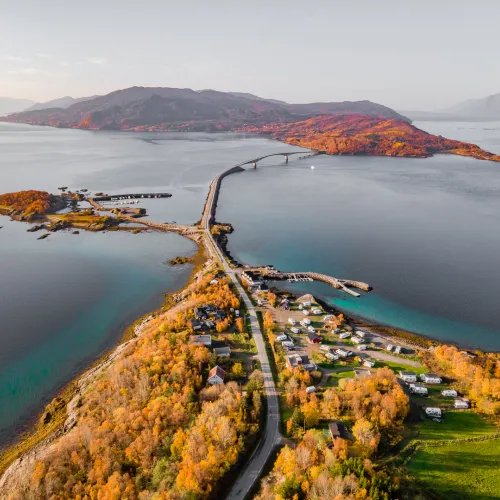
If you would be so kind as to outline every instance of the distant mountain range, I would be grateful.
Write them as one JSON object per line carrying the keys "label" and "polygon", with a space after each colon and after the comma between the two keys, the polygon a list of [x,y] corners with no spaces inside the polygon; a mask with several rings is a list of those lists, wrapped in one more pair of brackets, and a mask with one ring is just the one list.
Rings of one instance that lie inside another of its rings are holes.
{"label": "distant mountain range", "polygon": [[76,103],[92,99],[98,96],[75,98],[68,96],[52,100],[42,103],[37,103],[20,111],[36,111],[45,109],[56,108],[61,108],[65,109]]}
{"label": "distant mountain range", "polygon": [[470,99],[441,110],[433,111],[399,111],[412,120],[419,121],[481,121],[500,120],[500,93],[493,95],[476,99]]}
{"label": "distant mountain range", "polygon": [[35,104],[35,102],[31,100],[25,99],[20,99],[5,97],[0,97],[0,116],[5,114],[16,113],[22,111]]}
{"label": "distant mountain range", "polygon": [[97,130],[173,130],[216,131],[229,130],[250,124],[257,125],[274,122],[292,122],[320,115],[360,115],[409,121],[406,117],[385,106],[368,101],[297,104],[291,104],[281,101],[261,98],[250,94],[209,90],[195,91],[190,89],[137,87],[132,87],[105,95],[86,99],[71,103],[70,98],[52,101],[52,105],[59,103],[59,107],[45,108],[35,107],[3,119],[7,121],[71,128],[79,128]]}

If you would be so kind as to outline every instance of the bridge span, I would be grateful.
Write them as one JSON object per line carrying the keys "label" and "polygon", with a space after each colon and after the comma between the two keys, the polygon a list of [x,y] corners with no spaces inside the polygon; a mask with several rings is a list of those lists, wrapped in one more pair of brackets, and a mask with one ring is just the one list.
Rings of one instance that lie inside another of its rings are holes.
{"label": "bridge span", "polygon": [[281,156],[285,157],[285,163],[288,163],[289,156],[299,154],[303,154],[305,158],[305,156],[309,156],[314,155],[314,151],[294,151],[290,152],[284,152],[274,153],[263,156],[245,161],[235,166],[237,167],[241,167],[245,165],[252,164],[255,169],[258,162],[266,158],[277,156]]}

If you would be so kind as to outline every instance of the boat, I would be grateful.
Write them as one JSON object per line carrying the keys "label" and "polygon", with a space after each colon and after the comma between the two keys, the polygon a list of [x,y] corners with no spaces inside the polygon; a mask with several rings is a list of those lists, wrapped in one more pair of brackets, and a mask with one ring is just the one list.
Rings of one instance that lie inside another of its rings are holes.
{"label": "boat", "polygon": [[313,166],[310,167],[312,170],[316,168]]}

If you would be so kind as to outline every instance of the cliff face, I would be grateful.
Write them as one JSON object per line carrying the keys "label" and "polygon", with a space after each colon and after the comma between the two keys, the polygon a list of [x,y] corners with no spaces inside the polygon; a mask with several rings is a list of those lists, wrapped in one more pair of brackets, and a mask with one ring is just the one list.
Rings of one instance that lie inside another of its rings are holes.
{"label": "cliff face", "polygon": [[241,129],[250,132],[262,133],[287,143],[320,151],[335,155],[347,154],[354,155],[367,155],[413,157],[427,157],[437,153],[447,153],[494,161],[500,161],[500,156],[485,151],[475,145],[445,138],[427,133],[402,120],[353,115],[340,115],[336,116],[321,116],[293,123],[273,123],[260,127],[248,127]]}
{"label": "cliff face", "polygon": [[294,122],[322,114],[354,114],[408,120],[393,110],[384,106],[366,101],[334,103],[290,104],[280,101],[263,99],[249,94],[226,93],[211,90],[195,91],[188,89],[133,87],[73,104],[66,109],[55,108],[27,111],[3,118],[7,121],[72,128],[83,128],[97,130],[228,130],[247,125],[261,126],[267,123],[278,122]]}

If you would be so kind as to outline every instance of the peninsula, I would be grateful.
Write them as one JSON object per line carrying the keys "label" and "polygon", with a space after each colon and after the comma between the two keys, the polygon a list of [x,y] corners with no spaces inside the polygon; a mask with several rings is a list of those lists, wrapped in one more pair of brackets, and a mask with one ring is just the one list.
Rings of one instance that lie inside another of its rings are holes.
{"label": "peninsula", "polygon": [[500,157],[483,150],[475,145],[432,135],[413,126],[410,119],[385,106],[368,101],[293,104],[236,92],[219,92],[212,90],[196,91],[189,89],[133,87],[77,102],[68,107],[58,107],[30,110],[0,118],[1,121],[90,130],[217,132],[234,131],[263,134],[290,144],[306,147],[328,154],[392,156],[425,158],[438,153],[452,154],[499,162]]}

